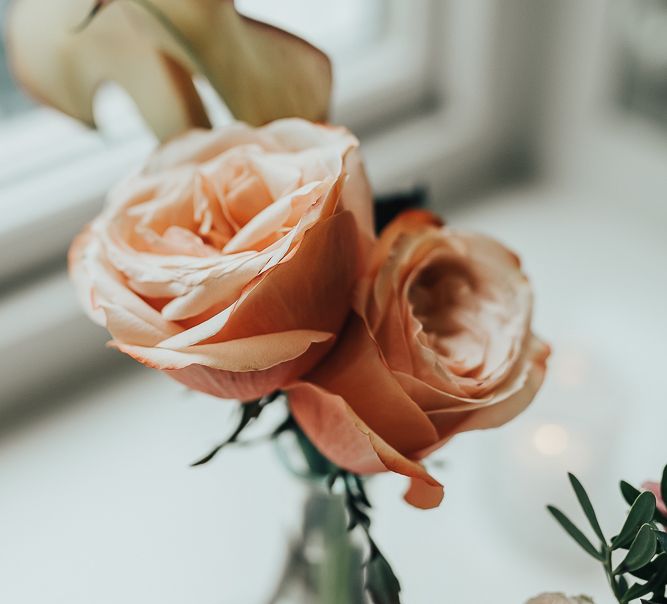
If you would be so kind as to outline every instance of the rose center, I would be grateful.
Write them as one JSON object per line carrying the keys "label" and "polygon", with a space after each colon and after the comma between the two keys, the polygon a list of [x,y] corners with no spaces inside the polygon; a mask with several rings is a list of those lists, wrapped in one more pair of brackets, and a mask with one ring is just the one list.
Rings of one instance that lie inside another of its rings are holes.
{"label": "rose center", "polygon": [[475,277],[467,267],[453,260],[444,259],[429,265],[421,270],[409,287],[408,296],[413,316],[421,323],[427,344],[442,357],[446,359],[449,367],[458,373],[465,374],[479,366],[480,358],[486,344],[486,335],[479,330],[480,295],[478,291]]}

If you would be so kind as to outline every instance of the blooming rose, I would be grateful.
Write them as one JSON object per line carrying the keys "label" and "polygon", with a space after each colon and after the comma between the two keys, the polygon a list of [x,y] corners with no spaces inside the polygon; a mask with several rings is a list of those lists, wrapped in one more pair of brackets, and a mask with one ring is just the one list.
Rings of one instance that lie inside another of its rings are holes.
{"label": "blooming rose", "polygon": [[405,500],[421,508],[436,507],[444,496],[442,486],[417,462],[459,432],[499,426],[517,415],[530,403],[543,381],[549,348],[530,333],[532,291],[516,256],[491,238],[445,229],[435,216],[423,211],[410,211],[400,216],[384,230],[377,244],[368,275],[360,283],[356,308],[334,350],[316,369],[289,389],[291,411],[302,428],[323,454],[343,468],[363,474],[390,470],[413,478]]}
{"label": "blooming rose", "polygon": [[345,129],[319,126],[299,119],[280,120],[257,130],[238,122],[216,131],[191,132],[159,149],[141,173],[128,180],[111,194],[104,212],[75,240],[70,253],[70,269],[86,309],[95,321],[106,326],[113,337],[112,345],[147,365],[162,370],[189,387],[220,397],[250,399],[280,388],[309,369],[327,352],[347,318],[365,246],[370,247],[373,236],[371,193],[359,157],[357,140]]}

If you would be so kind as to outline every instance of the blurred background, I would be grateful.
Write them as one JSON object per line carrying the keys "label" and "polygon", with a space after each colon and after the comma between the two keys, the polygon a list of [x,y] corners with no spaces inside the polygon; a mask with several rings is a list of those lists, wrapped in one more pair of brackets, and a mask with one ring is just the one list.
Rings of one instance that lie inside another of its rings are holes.
{"label": "blurred background", "polygon": [[[384,475],[371,481],[376,537],[401,578],[406,604],[499,602],[513,604],[546,590],[591,594],[599,602],[610,601],[601,568],[577,549],[548,516],[543,506],[552,502],[579,520],[565,472],[575,471],[587,487],[609,532],[619,526],[625,508],[616,485],[621,477],[635,484],[658,475],[667,460],[667,405],[664,370],[667,323],[667,0],[308,0],[238,0],[239,9],[303,35],[331,53],[335,67],[334,121],[350,126],[361,138],[371,178],[378,193],[426,185],[433,205],[454,225],[489,233],[520,253],[536,290],[535,326],[555,349],[545,387],[526,414],[497,432],[465,435],[434,456],[432,470],[447,486],[444,506],[428,513],[410,509],[401,501],[402,480]],[[270,446],[228,451],[212,465],[195,471],[187,466],[227,433],[232,405],[184,391],[180,386],[105,349],[106,334],[81,315],[65,276],[65,254],[69,240],[100,208],[107,188],[140,162],[155,144],[122,91],[105,88],[95,109],[102,129],[95,133],[27,99],[14,85],[0,43],[0,602],[15,604],[208,603],[264,603],[279,575],[287,541],[298,522],[303,493],[277,462]],[[0,0],[0,25],[10,2]]]}

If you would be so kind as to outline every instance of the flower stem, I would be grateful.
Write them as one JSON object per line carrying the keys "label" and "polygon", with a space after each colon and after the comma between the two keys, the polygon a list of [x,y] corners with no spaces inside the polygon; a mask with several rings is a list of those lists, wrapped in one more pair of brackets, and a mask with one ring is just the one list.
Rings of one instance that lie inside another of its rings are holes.
{"label": "flower stem", "polygon": [[603,565],[612,591],[616,599],[619,603],[623,603],[622,596],[619,590],[619,586],[613,574],[612,557],[612,549],[605,543],[603,543],[603,552],[604,558]]}

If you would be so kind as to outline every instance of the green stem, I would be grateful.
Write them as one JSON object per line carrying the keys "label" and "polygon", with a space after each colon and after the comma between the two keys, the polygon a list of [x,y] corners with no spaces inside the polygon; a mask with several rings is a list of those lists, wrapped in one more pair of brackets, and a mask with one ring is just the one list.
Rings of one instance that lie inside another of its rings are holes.
{"label": "green stem", "polygon": [[322,455],[295,422],[294,429],[298,444],[304,456],[304,458],[312,474],[316,476],[325,477],[329,475],[337,469],[335,465],[330,462],[327,458]]}
{"label": "green stem", "polygon": [[612,562],[612,549],[605,543],[603,546],[604,559],[603,564],[610,586],[617,601],[622,604],[622,594],[620,594],[618,584],[614,576]]}

